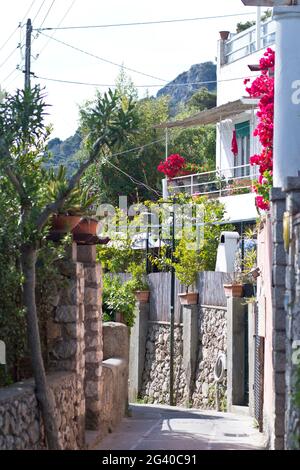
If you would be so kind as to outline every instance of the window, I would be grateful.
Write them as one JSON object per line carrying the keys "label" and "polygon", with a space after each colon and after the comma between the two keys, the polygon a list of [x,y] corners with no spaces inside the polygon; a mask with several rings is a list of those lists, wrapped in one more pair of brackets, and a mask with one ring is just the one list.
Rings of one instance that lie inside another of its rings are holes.
{"label": "window", "polygon": [[[235,161],[234,166],[240,167],[249,164],[250,154],[250,121],[244,121],[246,122],[239,123],[235,125],[236,136],[237,140],[238,148],[238,153],[236,157],[235,156]],[[250,167],[234,168],[234,177],[250,176]]]}

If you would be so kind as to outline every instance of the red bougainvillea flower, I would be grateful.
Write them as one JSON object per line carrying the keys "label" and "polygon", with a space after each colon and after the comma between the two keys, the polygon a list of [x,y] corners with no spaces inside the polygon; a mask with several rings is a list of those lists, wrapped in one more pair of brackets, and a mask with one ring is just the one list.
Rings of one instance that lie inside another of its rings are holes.
{"label": "red bougainvillea flower", "polygon": [[177,176],[181,169],[184,167],[185,163],[185,159],[181,156],[178,154],[172,154],[164,161],[160,162],[160,163],[157,168],[158,171],[164,173],[167,177],[171,179]]}
{"label": "red bougainvillea flower", "polygon": [[[250,164],[258,166],[260,174],[258,180],[253,186],[253,191],[257,193],[256,201],[257,207],[264,210],[268,210],[270,205],[269,202],[269,188],[272,182],[273,158],[274,104],[274,79],[273,75],[275,64],[275,52],[269,47],[260,60],[260,64],[261,75],[256,78],[246,90],[251,97],[260,99],[257,115],[259,121],[253,135],[258,137],[262,147],[261,153],[253,155],[250,159]],[[249,82],[245,79],[244,84]]]}

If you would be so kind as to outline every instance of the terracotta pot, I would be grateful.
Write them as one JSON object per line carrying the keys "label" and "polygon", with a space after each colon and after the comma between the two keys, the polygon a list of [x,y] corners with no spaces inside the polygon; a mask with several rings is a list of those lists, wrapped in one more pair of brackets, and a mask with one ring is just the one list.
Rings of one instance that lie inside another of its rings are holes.
{"label": "terracotta pot", "polygon": [[228,39],[230,32],[231,31],[220,31],[219,33],[222,40],[224,40],[224,41]]}
{"label": "terracotta pot", "polygon": [[115,315],[115,322],[121,323],[125,324],[124,314],[119,312],[118,311]]}
{"label": "terracotta pot", "polygon": [[194,305],[198,304],[198,292],[189,292],[187,293],[180,293],[178,294],[181,305]]}
{"label": "terracotta pot", "polygon": [[241,284],[225,284],[223,285],[226,297],[242,297],[243,291],[243,285]]}
{"label": "terracotta pot", "polygon": [[51,222],[52,226],[51,230],[54,232],[59,233],[66,233],[71,231],[79,224],[81,217],[79,216],[75,216],[59,214],[57,215],[53,215]]}
{"label": "terracotta pot", "polygon": [[86,234],[94,236],[98,235],[97,234],[98,221],[97,219],[89,218],[82,218],[79,223],[80,224],[76,225],[72,232],[74,233],[72,234]]}
{"label": "terracotta pot", "polygon": [[138,301],[142,303],[149,303],[150,291],[136,291],[135,294],[137,301]]}

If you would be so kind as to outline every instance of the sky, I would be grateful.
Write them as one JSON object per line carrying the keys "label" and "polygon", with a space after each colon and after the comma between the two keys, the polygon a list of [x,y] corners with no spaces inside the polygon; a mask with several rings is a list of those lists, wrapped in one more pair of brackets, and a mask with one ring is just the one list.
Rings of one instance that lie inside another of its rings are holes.
{"label": "sky", "polygon": [[[62,41],[101,58],[143,73],[127,72],[139,90],[139,96],[143,97],[147,92],[151,95],[155,95],[160,87],[188,69],[194,64],[206,61],[215,61],[217,53],[218,30],[228,30],[235,32],[236,22],[255,19],[256,9],[244,6],[241,0],[153,0],[149,2],[137,0],[11,0],[2,8],[0,20],[0,87],[10,92],[23,87],[24,77],[21,71],[16,70],[17,65],[24,69],[25,35],[26,18],[32,18],[33,28],[65,26],[107,25],[125,23],[215,16],[246,13],[250,15],[182,22],[145,25],[45,31],[39,34],[33,30],[32,41],[32,57],[31,70],[38,78],[32,78],[32,85],[38,83],[46,87],[47,103],[51,105],[47,122],[53,125],[53,137],[65,138],[75,133],[78,124],[78,107],[88,100],[92,99],[95,93],[95,86],[68,84],[44,80],[45,78],[93,83],[113,86],[120,71],[120,67],[82,53],[56,41]],[[97,87],[103,93],[109,86]],[[54,37],[49,39],[44,34]],[[18,28],[20,21],[23,25]]]}

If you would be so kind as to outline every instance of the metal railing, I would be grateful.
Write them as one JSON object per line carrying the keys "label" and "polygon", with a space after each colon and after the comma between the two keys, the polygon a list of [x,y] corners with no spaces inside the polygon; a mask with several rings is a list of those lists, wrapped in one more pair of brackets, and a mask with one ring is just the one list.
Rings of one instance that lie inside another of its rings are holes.
{"label": "metal railing", "polygon": [[251,192],[253,182],[258,176],[254,167],[248,164],[228,168],[226,169],[219,169],[212,171],[181,176],[171,179],[168,183],[168,190],[170,194],[175,194],[180,192],[192,195],[207,195],[211,197],[216,197],[242,194]]}
{"label": "metal railing", "polygon": [[[233,35],[229,40],[225,42],[225,49],[224,60],[226,65],[233,62],[253,53],[257,51],[256,42],[256,24],[243,32]],[[265,48],[275,43],[275,38],[276,26],[274,20],[269,20],[261,24],[261,48]]]}

